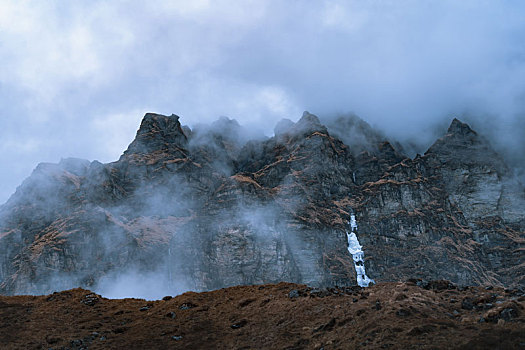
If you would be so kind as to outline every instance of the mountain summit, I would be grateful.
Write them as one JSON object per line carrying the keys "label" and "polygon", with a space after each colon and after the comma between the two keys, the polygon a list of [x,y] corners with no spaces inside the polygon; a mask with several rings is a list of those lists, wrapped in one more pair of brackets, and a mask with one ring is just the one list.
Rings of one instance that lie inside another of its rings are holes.
{"label": "mountain summit", "polygon": [[[81,286],[111,294],[121,289],[136,290],[147,287],[167,294],[188,290],[210,290],[228,286],[286,281],[319,286],[348,286],[356,283],[356,272],[363,271],[376,282],[405,280],[409,278],[446,279],[461,285],[525,286],[522,245],[525,220],[525,194],[523,187],[509,176],[508,168],[486,139],[455,118],[446,133],[431,146],[424,156],[408,159],[397,145],[356,117],[341,117],[327,127],[314,115],[306,112],[296,123],[285,119],[276,126],[274,138],[251,138],[236,121],[224,118],[209,126],[183,127],[177,115],[146,114],[133,141],[117,162],[105,164],[69,159],[57,165],[41,164],[0,210],[0,292],[6,294],[35,294]],[[354,261],[347,248],[347,233],[352,212],[354,216],[352,231],[360,247],[358,260]]]}
{"label": "mountain summit", "polygon": [[124,153],[124,157],[134,154],[145,154],[157,151],[176,152],[187,146],[187,138],[183,131],[179,121],[179,117],[174,114],[167,116],[151,113],[147,113],[144,117],[138,130],[135,139]]}
{"label": "mountain summit", "polygon": [[456,118],[454,118],[450,125],[448,129],[447,134],[458,135],[477,135],[477,133],[471,129],[469,125],[465,123],[462,122]]}

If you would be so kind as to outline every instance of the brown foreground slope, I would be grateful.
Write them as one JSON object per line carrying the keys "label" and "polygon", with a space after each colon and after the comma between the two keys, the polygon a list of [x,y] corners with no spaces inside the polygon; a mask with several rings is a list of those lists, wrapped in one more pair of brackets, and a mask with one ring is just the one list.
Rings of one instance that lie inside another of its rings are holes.
{"label": "brown foreground slope", "polygon": [[241,286],[200,293],[189,292],[179,296],[156,301],[137,299],[110,300],[83,289],[75,289],[44,296],[0,296],[0,349],[260,349],[295,349],[414,348],[421,349],[466,348],[512,349],[525,347],[525,296],[522,291],[472,287],[459,289],[445,281],[424,282],[412,281],[404,283],[382,283],[367,289],[357,287],[335,288],[320,290],[289,283],[253,286]]}

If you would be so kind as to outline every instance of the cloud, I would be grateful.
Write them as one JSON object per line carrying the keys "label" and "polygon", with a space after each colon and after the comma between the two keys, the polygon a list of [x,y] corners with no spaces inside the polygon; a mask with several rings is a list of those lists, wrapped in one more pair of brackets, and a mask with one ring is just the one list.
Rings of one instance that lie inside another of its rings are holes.
{"label": "cloud", "polygon": [[[130,114],[145,111],[182,115],[182,123],[191,125],[214,120],[221,115],[235,118],[243,125],[258,128],[270,135],[277,121],[284,117],[297,120],[303,110],[326,116],[353,112],[394,138],[413,141],[423,149],[454,115],[462,117],[489,136],[502,152],[524,146],[522,122],[525,114],[525,4],[519,2],[457,1],[332,1],[306,2],[258,1],[196,1],[62,2],[6,1],[0,3],[0,102],[2,106],[0,136],[9,151],[0,153],[0,162],[18,170],[0,173],[0,202],[4,202],[38,161],[55,161],[68,156],[107,160],[117,157],[118,147],[132,140],[141,115]],[[28,156],[28,145],[39,145]]]}
{"label": "cloud", "polygon": [[91,131],[98,136],[99,141],[92,146],[93,150],[93,156],[99,155],[99,161],[104,162],[110,162],[116,160],[128,146],[140,123],[143,116],[149,110],[145,109],[137,109],[122,113],[117,113],[100,115],[95,117],[91,120]]}

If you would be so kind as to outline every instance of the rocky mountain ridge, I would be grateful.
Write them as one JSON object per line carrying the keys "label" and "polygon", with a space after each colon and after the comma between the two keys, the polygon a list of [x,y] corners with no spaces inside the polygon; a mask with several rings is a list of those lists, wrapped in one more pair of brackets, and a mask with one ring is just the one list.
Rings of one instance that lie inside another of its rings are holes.
{"label": "rocky mountain ridge", "polygon": [[434,143],[425,154],[412,159],[403,155],[399,148],[361,121],[351,117],[337,121],[348,128],[325,127],[315,115],[305,112],[297,124],[285,119],[277,125],[273,138],[247,140],[245,130],[234,121],[224,118],[209,126],[191,129],[181,125],[177,115],[146,114],[134,140],[118,161],[107,164],[74,159],[63,160],[58,164],[40,164],[0,209],[0,292],[4,294],[43,293],[80,286],[103,289],[117,280],[130,289],[130,279],[151,280],[155,288],[166,291],[209,290],[227,286],[285,281],[321,286],[355,285],[355,269],[347,250],[345,230],[351,209],[355,211],[359,227],[358,235],[366,257],[366,272],[377,281],[395,281],[409,278],[446,279],[461,285],[490,285],[516,287],[524,285],[525,193],[523,186],[512,178],[507,165],[484,138],[455,118],[445,135]]}

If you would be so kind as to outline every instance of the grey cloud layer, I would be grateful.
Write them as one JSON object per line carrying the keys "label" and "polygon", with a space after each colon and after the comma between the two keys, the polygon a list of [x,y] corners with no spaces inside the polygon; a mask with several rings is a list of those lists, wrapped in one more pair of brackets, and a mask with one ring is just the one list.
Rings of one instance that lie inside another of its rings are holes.
{"label": "grey cloud layer", "polygon": [[114,161],[132,139],[144,112],[178,113],[184,124],[193,125],[214,120],[221,114],[237,119],[241,124],[271,134],[276,121],[284,117],[296,120],[304,109],[325,116],[354,112],[390,136],[414,143],[416,148],[424,149],[434,136],[436,128],[443,128],[453,116],[461,116],[487,135],[511,158],[520,159],[517,150],[524,149],[525,91],[525,5],[517,1],[491,2],[467,1],[349,1],[295,2],[267,1],[203,1],[169,2],[92,2],[81,4],[4,1],[0,3],[0,101],[2,108],[0,123],[0,161],[3,165],[0,175],[0,202],[4,201],[40,161],[55,161],[68,156]]}

